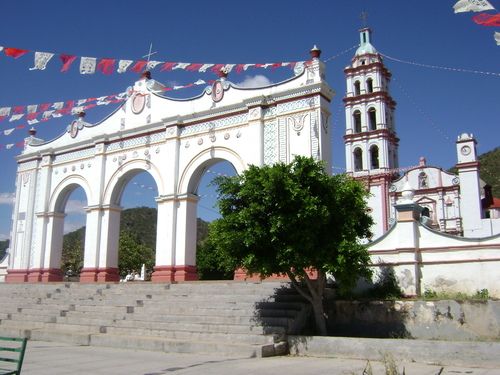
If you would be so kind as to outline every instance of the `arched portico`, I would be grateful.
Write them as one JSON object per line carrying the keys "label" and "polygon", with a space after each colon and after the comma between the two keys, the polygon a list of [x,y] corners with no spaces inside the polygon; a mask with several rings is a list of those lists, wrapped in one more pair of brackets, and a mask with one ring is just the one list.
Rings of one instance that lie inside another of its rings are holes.
{"label": "arched portico", "polygon": [[330,164],[329,102],[334,94],[324,81],[324,65],[315,55],[309,63],[296,66],[295,77],[281,83],[259,88],[241,88],[222,78],[215,83],[218,95],[212,95],[214,87],[208,87],[198,97],[187,100],[173,99],[158,95],[164,86],[146,76],[135,83],[128,99],[121,107],[99,124],[85,123],[82,117],[72,123],[63,135],[49,143],[31,136],[27,140],[25,149],[19,158],[18,179],[12,243],[12,258],[7,277],[8,282],[53,280],[57,276],[41,277],[46,268],[54,267],[55,260],[60,254],[61,223],[64,204],[72,188],[82,186],[87,196],[84,266],[79,280],[83,282],[118,281],[117,262],[121,201],[124,188],[135,174],[145,171],[152,176],[158,188],[157,209],[156,265],[153,274],[153,281],[179,281],[197,278],[195,265],[197,193],[199,181],[205,170],[218,161],[229,161],[240,174],[247,166],[289,162],[297,155],[311,156]]}

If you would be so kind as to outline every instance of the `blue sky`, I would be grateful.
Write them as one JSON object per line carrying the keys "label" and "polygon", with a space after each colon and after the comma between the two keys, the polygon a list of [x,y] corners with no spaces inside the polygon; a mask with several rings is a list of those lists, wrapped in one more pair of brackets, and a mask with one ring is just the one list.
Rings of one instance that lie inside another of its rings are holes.
{"label": "blue sky", "polygon": [[[324,60],[358,44],[361,12],[368,11],[368,24],[373,30],[373,43],[380,52],[395,58],[423,64],[498,73],[494,75],[475,74],[458,71],[425,68],[386,59],[386,64],[393,74],[391,93],[397,102],[396,125],[400,141],[400,166],[416,165],[420,156],[425,156],[429,164],[450,168],[456,161],[454,141],[461,132],[470,132],[477,136],[479,153],[483,153],[499,146],[500,92],[500,46],[495,45],[493,34],[498,29],[476,25],[471,19],[473,13],[453,14],[454,0],[388,0],[248,1],[93,1],[42,1],[4,0],[1,7],[0,46],[87,56],[137,60],[146,54],[152,42],[156,60],[208,63],[262,63],[308,59],[308,50],[316,43],[322,50]],[[0,53],[0,107],[43,103],[102,96],[123,91],[138,78],[135,73],[79,75],[77,60],[67,74],[59,72],[61,65],[56,56],[45,71],[29,71],[33,64],[33,52],[15,60]],[[333,122],[332,143],[334,172],[340,172],[344,164],[343,136],[345,123],[342,101],[345,91],[344,67],[348,65],[354,50],[327,62],[327,80],[337,94],[332,103]],[[11,197],[15,188],[16,156],[21,149],[0,150],[3,172],[0,181],[0,239],[6,238],[10,230],[12,206]],[[155,188],[147,176],[129,185],[122,203],[126,206],[154,203]],[[214,79],[213,73],[165,72],[153,71],[153,78],[168,85],[192,83],[198,79]],[[274,71],[254,70],[241,74],[231,73],[229,80],[237,82],[256,80],[277,82],[291,76],[287,68]],[[39,138],[51,139],[64,131],[72,118],[64,117],[37,126]],[[75,194],[67,208],[68,220],[78,222],[83,196]],[[88,111],[86,120],[94,123],[115,108],[111,105]],[[213,218],[213,198],[208,197],[200,203],[199,215],[208,219]],[[0,144],[19,142],[26,134],[26,130],[17,130],[8,136],[0,134]],[[204,87],[177,91],[172,95],[187,97],[197,95]],[[26,122],[9,123],[6,119],[0,123],[0,131]],[[214,174],[204,177],[200,194],[214,195],[203,186]],[[489,0],[499,10],[500,0]],[[225,172],[229,168],[221,166],[215,172]]]}

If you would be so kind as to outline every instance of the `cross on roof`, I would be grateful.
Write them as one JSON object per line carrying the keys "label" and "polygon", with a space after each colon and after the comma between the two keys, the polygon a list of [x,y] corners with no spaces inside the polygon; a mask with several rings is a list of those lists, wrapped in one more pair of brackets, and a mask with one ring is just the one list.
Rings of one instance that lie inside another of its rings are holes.
{"label": "cross on roof", "polygon": [[360,17],[361,21],[362,19],[363,25],[361,26],[366,27],[367,27],[367,25],[368,13],[366,11],[362,11]]}
{"label": "cross on roof", "polygon": [[151,56],[157,53],[157,51],[153,52],[152,51],[152,43],[151,44],[150,42],[149,53],[141,57],[146,58],[147,56],[147,61],[149,64],[150,58]]}

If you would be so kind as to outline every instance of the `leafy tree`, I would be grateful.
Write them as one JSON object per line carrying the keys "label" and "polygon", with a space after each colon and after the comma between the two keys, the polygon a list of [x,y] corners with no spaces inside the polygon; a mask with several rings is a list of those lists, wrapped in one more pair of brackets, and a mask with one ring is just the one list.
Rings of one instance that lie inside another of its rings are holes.
{"label": "leafy tree", "polygon": [[155,251],[152,249],[138,242],[135,235],[123,229],[120,234],[119,245],[119,258],[118,263],[119,273],[121,277],[125,277],[130,271],[140,271],[143,264],[145,264],[146,269],[146,273],[151,273],[155,264]]}
{"label": "leafy tree", "polygon": [[[224,259],[225,255],[218,250],[211,238],[198,238],[196,257],[197,272],[200,280],[231,280],[234,276],[234,269],[227,269],[224,265]],[[204,231],[200,231],[200,219],[198,219],[198,236],[203,235]],[[206,233],[205,237],[208,236],[210,225],[209,227],[205,221]]]}
{"label": "leafy tree", "polygon": [[83,266],[84,243],[85,233],[85,226],[75,231],[67,234],[63,238],[63,245],[61,263],[61,268],[62,272],[66,275],[69,270],[75,275],[79,274]]}
{"label": "leafy tree", "polygon": [[[298,292],[312,304],[318,334],[327,335],[323,299],[327,273],[331,273],[342,287],[351,287],[360,276],[369,277],[369,254],[359,239],[370,235],[369,228],[373,221],[367,212],[366,200],[368,193],[362,184],[345,175],[330,176],[324,170],[324,165],[310,158],[298,157],[290,164],[278,164],[260,167],[252,166],[241,175],[233,177],[219,177],[216,181],[220,195],[219,206],[222,218],[212,223],[209,240],[223,256],[224,264],[227,269],[242,267],[249,273],[260,273],[263,278],[274,274],[287,275]],[[308,274],[312,270],[317,273],[316,281]]]}

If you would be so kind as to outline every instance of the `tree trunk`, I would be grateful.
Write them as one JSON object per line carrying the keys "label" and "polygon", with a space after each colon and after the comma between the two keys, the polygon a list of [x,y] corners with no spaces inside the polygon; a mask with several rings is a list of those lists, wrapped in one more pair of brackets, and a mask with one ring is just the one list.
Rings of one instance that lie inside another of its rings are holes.
{"label": "tree trunk", "polygon": [[327,329],[326,320],[324,311],[323,300],[322,296],[321,294],[320,298],[313,298],[313,300],[312,304],[315,322],[317,333],[322,336],[326,336],[328,334]]}

